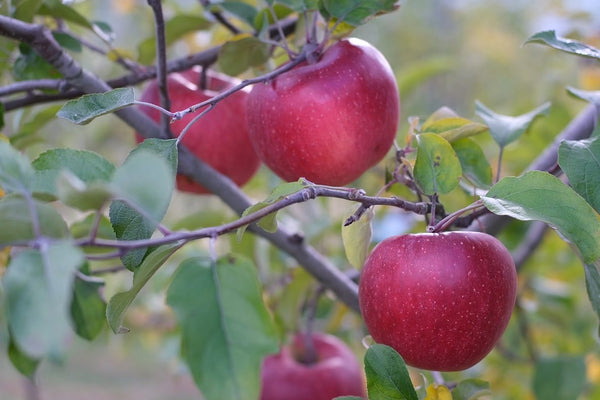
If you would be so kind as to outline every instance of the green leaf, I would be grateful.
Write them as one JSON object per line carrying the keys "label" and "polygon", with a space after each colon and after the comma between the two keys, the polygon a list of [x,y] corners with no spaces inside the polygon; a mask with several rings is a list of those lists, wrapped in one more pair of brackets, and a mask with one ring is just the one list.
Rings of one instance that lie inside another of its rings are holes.
{"label": "green leaf", "polygon": [[58,197],[57,182],[58,178],[64,171],[68,171],[85,184],[100,182],[108,182],[114,172],[115,168],[113,164],[98,154],[90,151],[86,151],[64,148],[59,148],[46,151],[37,157],[32,163],[35,173],[33,180],[33,186],[32,191],[47,194]]}
{"label": "green leaf", "polygon": [[[168,20],[165,25],[165,33],[166,45],[169,46],[184,37],[185,35],[199,31],[209,29],[212,25],[209,21],[202,17],[197,15],[187,15],[179,14]],[[149,64],[153,62],[156,56],[156,38],[154,34],[152,36],[142,41],[138,47],[138,62],[145,64]]]}
{"label": "green leaf", "polygon": [[249,68],[262,65],[270,59],[270,45],[253,36],[247,35],[239,35],[232,40],[225,43],[221,48],[218,59],[219,66],[222,71],[227,74],[233,76],[239,75]]}
{"label": "green leaf", "polygon": [[579,249],[585,263],[594,263],[600,256],[600,215],[580,196],[572,189],[551,174],[539,171],[530,171],[520,177],[507,177],[495,184],[482,199],[486,207],[495,214],[502,215],[507,215],[520,220],[536,220],[543,221],[559,231],[564,238],[575,245]]}
{"label": "green leaf", "polygon": [[264,304],[255,268],[249,260],[229,257],[220,260],[213,266],[209,260],[201,258],[189,259],[180,265],[167,292],[167,302],[174,310],[182,330],[182,347],[183,357],[191,371],[194,380],[202,392],[206,400],[257,400],[260,389],[260,369],[263,358],[268,354],[278,352],[277,330]]}
{"label": "green leaf", "polygon": [[555,358],[546,358],[536,361],[535,370],[533,381],[533,390],[537,399],[568,400],[576,399],[582,393],[586,383],[586,366],[583,357],[559,357]]}
{"label": "green leaf", "polygon": [[8,143],[0,140],[0,185],[6,193],[29,191],[34,173],[34,171],[30,163],[29,159],[16,150]]}
{"label": "green leaf", "polygon": [[44,0],[16,0],[12,2],[12,9],[13,13],[12,17],[26,22],[31,22],[34,16],[38,11]]}
{"label": "green leaf", "polygon": [[[150,238],[159,223],[166,213],[174,187],[175,177],[177,166],[177,145],[176,140],[147,139],[131,152],[122,167],[115,172],[113,181],[115,192],[120,194],[126,202],[116,201],[111,204],[109,215],[116,235],[119,240],[137,240]],[[131,270],[135,269],[142,261],[148,250],[143,248],[128,252],[122,259],[125,266]]]}
{"label": "green leaf", "polygon": [[453,59],[437,55],[426,59],[417,61],[405,66],[398,72],[396,77],[401,99],[406,98],[415,90],[423,85],[427,81],[435,76],[452,71],[456,63]]}
{"label": "green leaf", "polygon": [[600,50],[597,49],[591,46],[575,40],[556,36],[555,30],[553,30],[538,32],[526,40],[525,44],[532,43],[540,43],[561,51],[576,55],[600,60]]}
{"label": "green leaf", "polygon": [[535,118],[541,115],[547,115],[551,104],[548,102],[527,113],[516,117],[497,114],[478,101],[476,101],[476,112],[484,121],[488,125],[490,133],[495,141],[500,147],[504,147],[510,143],[516,140],[524,133]]}
{"label": "green leaf", "polygon": [[31,118],[20,126],[17,133],[11,136],[11,140],[10,141],[13,146],[18,149],[24,149],[28,147],[33,143],[39,142],[43,142],[46,140],[42,136],[42,127],[56,119],[56,114],[61,107],[60,105],[53,105],[33,112]]}
{"label": "green leaf", "polygon": [[60,78],[61,75],[56,68],[49,63],[43,58],[27,44],[21,43],[19,47],[20,54],[19,55],[13,64],[13,70],[14,78],[19,81],[32,80],[50,78]]}
{"label": "green leaf", "polygon": [[452,147],[457,155],[461,165],[463,175],[470,181],[478,187],[488,189],[492,184],[492,169],[481,147],[474,141],[469,138],[464,138],[451,142]]}
{"label": "green leaf", "polygon": [[122,333],[130,331],[122,325],[125,314],[127,310],[137,295],[154,274],[168,259],[171,255],[182,246],[178,243],[174,243],[159,247],[148,255],[140,266],[136,270],[133,277],[133,283],[131,289],[125,292],[118,293],[111,298],[106,309],[106,316],[110,327],[114,333]]}
{"label": "green leaf", "polygon": [[249,25],[253,27],[258,13],[256,9],[252,6],[246,3],[239,1],[225,1],[214,5],[217,6],[240,19]]}
{"label": "green leaf", "polygon": [[267,0],[267,2],[271,4],[275,3],[283,5],[294,11],[300,12],[312,10],[316,10],[318,6],[318,0]]}
{"label": "green leaf", "polygon": [[41,360],[37,358],[30,357],[19,349],[10,335],[9,341],[8,350],[7,348],[8,357],[15,368],[23,375],[29,378],[33,378]]}
{"label": "green leaf", "polygon": [[474,400],[480,398],[484,396],[491,396],[492,394],[489,383],[485,381],[478,379],[468,379],[458,383],[456,387],[452,391],[452,400]]}
{"label": "green leaf", "polygon": [[100,116],[117,111],[122,108],[133,105],[135,101],[134,92],[132,87],[114,89],[103,93],[97,93],[84,95],[77,99],[68,101],[57,113],[57,117],[62,118],[79,125],[84,125],[89,123],[94,119]]}
{"label": "green leaf", "polygon": [[567,87],[567,91],[574,96],[591,103],[593,104],[600,105],[600,91],[589,91],[576,89],[572,87]]}
{"label": "green leaf", "polygon": [[73,296],[71,304],[71,316],[76,334],[87,340],[94,340],[106,325],[106,303],[100,293],[105,281],[87,276],[85,280],[79,276],[75,279],[74,286]]}
{"label": "green leaf", "polygon": [[600,171],[600,137],[595,137],[590,139],[575,141],[564,141],[560,144],[559,151],[559,165],[569,179],[569,183],[577,193],[581,195],[584,199],[594,207],[596,211],[600,212]]}
{"label": "green leaf", "polygon": [[8,325],[17,346],[30,358],[41,358],[45,356],[55,359],[62,359],[66,347],[72,334],[70,316],[70,310],[74,272],[84,263],[84,255],[77,247],[67,242],[55,242],[40,250],[25,249],[12,259],[7,269],[2,282],[5,293]]}
{"label": "green leaf", "polygon": [[366,376],[367,376],[367,387],[369,400],[418,400],[418,397],[413,386],[405,363],[401,356],[393,349],[388,346],[380,344],[375,344],[368,349],[364,359]]}
{"label": "green leaf", "polygon": [[[113,201],[109,210],[109,216],[116,238],[120,240],[137,240],[150,238],[156,228],[156,224],[133,209],[123,201]],[[138,248],[129,251],[120,258],[124,266],[133,271],[140,265],[146,256],[149,250],[148,248]]]}
{"label": "green leaf", "polygon": [[[242,214],[243,217],[256,212],[278,201],[287,196],[295,193],[305,188],[305,185],[302,179],[298,181],[283,183],[274,188],[270,195],[263,201],[255,204],[247,208]],[[258,226],[268,232],[275,232],[277,229],[276,213],[272,213],[258,221]],[[241,238],[247,227],[248,226],[240,227],[237,232],[238,238]]]}
{"label": "green leaf", "polygon": [[360,219],[347,226],[342,226],[342,238],[346,256],[351,265],[358,269],[362,268],[368,255],[372,236],[372,220],[374,216],[374,212],[372,208],[369,208],[361,217]]}
{"label": "green leaf", "polygon": [[[122,166],[115,171],[111,183],[114,190],[120,198],[135,208],[156,224],[161,221],[167,210],[175,184],[175,174],[172,166],[163,156],[152,149],[147,145],[142,144],[131,153]],[[174,142],[169,141],[167,145],[172,149],[176,149]]]}
{"label": "green leaf", "polygon": [[600,319],[600,274],[598,270],[600,263],[596,262],[596,265],[590,264],[584,264],[585,279],[586,287],[587,294],[593,309],[598,317]]}
{"label": "green leaf", "polygon": [[397,7],[397,0],[322,0],[323,9],[325,12],[325,16],[328,20],[332,18],[354,26],[358,26],[363,24],[372,17],[378,14],[394,11]]}
{"label": "green leaf", "polygon": [[70,51],[79,53],[83,51],[83,47],[80,41],[71,35],[67,33],[63,32],[53,32],[53,36],[58,43],[64,48]]}
{"label": "green leaf", "polygon": [[81,14],[73,8],[64,4],[59,0],[46,0],[37,13],[40,15],[49,16],[62,20],[68,21],[88,29],[92,30],[94,25]]}
{"label": "green leaf", "polygon": [[[34,226],[32,222],[32,213],[28,201],[23,198],[16,196],[6,196],[0,199],[0,227],[0,248],[15,242],[21,242],[31,240],[35,238]],[[36,200],[32,200],[41,235],[54,238],[62,238],[68,236],[68,228],[62,217],[52,205],[40,202]]]}
{"label": "green leaf", "polygon": [[418,150],[414,168],[415,179],[423,191],[427,195],[440,194],[444,194],[448,193],[458,186],[460,177],[462,173],[460,162],[455,152],[449,142],[438,135],[430,133],[426,133],[417,135]]}
{"label": "green leaf", "polygon": [[98,182],[87,184],[81,180],[74,174],[69,171],[63,171],[58,177],[56,184],[58,197],[65,205],[84,211],[95,210],[99,210],[112,199],[113,194],[109,185]]}

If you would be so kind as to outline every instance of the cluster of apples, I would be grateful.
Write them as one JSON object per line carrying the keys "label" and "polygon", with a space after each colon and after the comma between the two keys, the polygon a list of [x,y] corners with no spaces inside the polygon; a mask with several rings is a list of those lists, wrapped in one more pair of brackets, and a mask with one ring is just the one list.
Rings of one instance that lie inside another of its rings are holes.
{"label": "cluster of apples", "polygon": [[[239,185],[244,185],[258,169],[261,161],[282,179],[292,181],[303,177],[317,184],[341,186],[349,184],[382,159],[392,146],[397,130],[400,107],[397,85],[391,68],[380,52],[368,43],[358,39],[344,39],[326,49],[314,63],[305,62],[267,82],[254,85],[251,91],[241,90],[223,100],[190,129],[182,143],[204,161]],[[440,371],[462,370],[473,366],[490,352],[506,328],[515,303],[517,278],[512,256],[499,240],[487,234],[472,232],[407,234],[388,238],[374,248],[363,269],[359,286],[359,302],[365,325],[374,339],[397,350],[409,365],[419,368]],[[306,363],[295,357],[302,347],[298,337],[278,355],[268,357],[264,362],[262,400],[327,400],[340,395],[364,396],[362,373],[349,349],[336,338],[318,335],[313,338],[318,355],[317,361]],[[182,110],[208,99],[238,82],[214,73],[204,73],[205,89],[200,89],[201,72],[194,70],[172,74],[167,79],[173,110]],[[206,189],[184,176],[177,176],[178,189],[199,193],[208,193]],[[158,104],[159,92],[155,81],[143,93],[142,100]],[[194,116],[189,115],[172,124],[172,132],[177,136]],[[161,118],[157,110],[144,108],[144,112],[157,121]]]}
{"label": "cluster of apples", "polygon": [[[294,181],[302,177],[319,184],[341,186],[350,183],[383,158],[393,143],[399,119],[399,96],[393,72],[387,61],[377,49],[362,40],[352,38],[340,41],[326,49],[315,63],[305,62],[267,82],[255,85],[251,91],[241,90],[226,98],[190,128],[181,142],[197,156],[240,186],[246,183],[256,172],[261,161],[285,181]],[[193,69],[182,73],[169,74],[167,84],[173,110],[182,110],[211,98],[217,93],[239,83],[234,80],[215,73],[205,73],[205,81],[200,85],[201,74],[199,70]],[[142,101],[159,104],[159,90],[157,82],[151,82],[140,96]],[[177,183],[180,190],[198,193],[207,193],[206,189],[183,176],[178,176]],[[190,114],[170,125],[174,134],[178,135],[195,116]],[[143,111],[156,121],[160,120],[160,112],[144,106]]]}

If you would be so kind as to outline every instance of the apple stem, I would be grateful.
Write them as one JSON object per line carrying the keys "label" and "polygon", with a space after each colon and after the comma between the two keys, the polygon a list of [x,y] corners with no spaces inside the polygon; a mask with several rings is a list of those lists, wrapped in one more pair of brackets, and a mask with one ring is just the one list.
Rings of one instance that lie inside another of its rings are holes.
{"label": "apple stem", "polygon": [[319,299],[326,290],[325,286],[319,285],[312,296],[306,301],[306,310],[305,314],[306,318],[305,323],[305,328],[302,337],[304,347],[304,351],[298,355],[298,359],[301,363],[310,365],[316,363],[318,359],[318,356],[314,342],[313,336],[314,328],[314,322]]}
{"label": "apple stem", "polygon": [[[433,218],[431,225],[427,227],[428,232],[435,233],[441,232],[447,229],[463,214],[469,211],[478,209],[484,207],[482,200],[478,200],[462,209],[456,211],[448,215],[437,223],[433,223]],[[434,203],[432,205],[432,216],[434,215],[433,211]]]}
{"label": "apple stem", "polygon": [[498,158],[497,169],[496,173],[495,182],[497,182],[500,180],[501,172],[502,159],[503,159],[504,146],[500,146],[500,148]]}

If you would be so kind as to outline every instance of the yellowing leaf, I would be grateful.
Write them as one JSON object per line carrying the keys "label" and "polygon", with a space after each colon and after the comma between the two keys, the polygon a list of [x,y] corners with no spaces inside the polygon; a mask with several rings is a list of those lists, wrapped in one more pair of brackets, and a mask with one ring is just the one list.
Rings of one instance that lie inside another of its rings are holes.
{"label": "yellowing leaf", "polygon": [[424,400],[452,400],[452,395],[450,391],[446,386],[442,385],[430,384],[426,391],[427,394]]}
{"label": "yellowing leaf", "polygon": [[111,50],[106,54],[109,60],[114,62],[120,59],[129,59],[131,60],[135,58],[133,53],[126,49],[116,48]]}
{"label": "yellowing leaf", "polygon": [[11,248],[10,247],[6,247],[0,250],[0,280],[3,276],[5,272],[9,257]]}
{"label": "yellowing leaf", "polygon": [[372,208],[366,211],[360,219],[347,226],[342,226],[342,238],[346,256],[351,265],[358,269],[361,269],[367,257],[372,235],[372,229],[371,224],[374,214]]}

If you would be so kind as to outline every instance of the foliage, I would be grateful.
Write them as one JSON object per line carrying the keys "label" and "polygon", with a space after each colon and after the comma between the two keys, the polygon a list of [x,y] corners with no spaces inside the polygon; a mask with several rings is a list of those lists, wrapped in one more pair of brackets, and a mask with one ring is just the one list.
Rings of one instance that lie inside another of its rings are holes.
{"label": "foliage", "polygon": [[[134,85],[157,75],[201,65],[246,78],[234,91],[266,81],[298,63],[313,62],[330,43],[389,13],[402,13],[395,1],[354,1],[298,0],[201,2],[204,8],[156,19],[157,34],[153,29],[136,42],[137,57],[115,46],[114,28],[82,7],[53,0],[17,1],[0,16],[0,41],[15,63],[0,62],[4,86],[0,114],[7,140],[0,140],[0,323],[5,353],[19,373],[34,379],[41,361],[63,362],[73,334],[92,342],[108,327],[115,334],[130,332],[129,315],[145,289],[165,292],[170,320],[178,326],[168,334],[180,337],[180,355],[205,399],[256,399],[260,390],[260,361],[290,335],[290,326],[307,329],[317,320],[324,321],[318,328],[336,331],[363,354],[369,399],[481,399],[500,389],[489,384],[506,364],[500,357],[525,359],[531,381],[525,384],[537,398],[575,398],[586,391],[584,345],[565,345],[558,357],[543,352],[560,334],[544,332],[533,338],[527,332],[528,325],[567,324],[579,305],[543,284],[567,272],[562,269],[526,271],[518,264],[523,284],[513,321],[498,349],[480,367],[462,374],[448,374],[442,383],[438,374],[408,368],[399,354],[383,344],[372,344],[364,353],[357,342],[366,334],[361,325],[354,280],[365,260],[378,223],[398,213],[415,213],[429,231],[485,226],[509,243],[516,256],[523,246],[531,248],[525,258],[549,260],[581,258],[578,276],[585,284],[592,309],[600,318],[600,175],[598,135],[572,121],[579,134],[548,150],[557,160],[543,171],[526,171],[535,151],[524,154],[538,125],[560,113],[560,104],[521,107],[515,116],[503,115],[471,99],[480,122],[457,114],[454,105],[416,112],[427,118],[412,118],[404,142],[388,155],[386,181],[377,167],[356,182],[365,189],[328,187],[304,181],[281,183],[265,169],[243,192],[214,171],[199,174],[176,139],[162,139],[162,128],[139,116]],[[36,151],[43,126],[60,118],[63,128],[83,134],[116,116],[149,138],[134,148],[124,149],[123,160],[94,146],[82,150],[70,145]],[[203,210],[195,215],[187,209],[177,209],[178,223],[168,220],[180,195],[175,189],[177,172],[184,172],[199,181],[217,182],[215,196],[198,200]],[[525,40],[597,62],[600,52],[593,46],[545,30]],[[88,38],[101,42],[101,53],[93,56],[128,70],[122,79],[104,80],[90,73],[83,51],[99,49]],[[533,245],[524,221],[541,221],[557,231],[560,255]],[[410,71],[400,82],[408,94],[431,76],[448,70],[458,62],[441,62],[429,59],[430,73]],[[210,37],[212,47],[177,58],[175,47],[200,31]],[[107,262],[118,262],[120,274],[132,283],[125,290],[111,286],[103,268]],[[161,110],[172,119],[216,104],[230,93],[224,91],[211,100],[185,110]],[[569,93],[592,104],[600,103],[598,91],[569,87]],[[525,309],[532,292],[541,311],[532,314]],[[149,284],[162,271],[168,276],[158,290]],[[33,104],[61,100],[60,107],[35,108]],[[352,212],[337,206],[333,197],[352,205]],[[505,228],[494,216],[509,216],[512,222]],[[288,226],[302,226],[304,233],[290,234]],[[289,267],[304,267],[314,280]],[[510,156],[519,158],[523,168],[510,164]],[[252,235],[267,238],[267,250]],[[591,343],[594,338],[587,332],[577,332]],[[339,239],[334,250],[328,244],[332,237]],[[320,295],[328,288],[336,299]],[[228,206],[239,218],[221,211]],[[591,351],[586,360],[598,360]]]}

